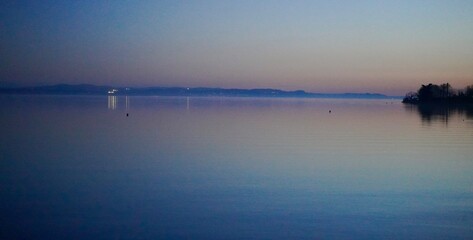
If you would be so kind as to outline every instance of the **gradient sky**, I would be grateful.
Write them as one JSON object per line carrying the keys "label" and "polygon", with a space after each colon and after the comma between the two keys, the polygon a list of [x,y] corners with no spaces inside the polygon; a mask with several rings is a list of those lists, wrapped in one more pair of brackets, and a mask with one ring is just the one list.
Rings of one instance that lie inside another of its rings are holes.
{"label": "gradient sky", "polygon": [[300,89],[317,92],[376,92],[401,95],[408,91],[415,90],[423,83],[436,83],[449,82],[455,87],[460,88],[473,83],[473,1],[350,1],[221,1],[119,1],[46,1],[5,1],[0,1],[0,82],[27,85],[66,83],[86,83],[125,86],[200,86],[234,88],[259,88],[266,87],[290,90]]}

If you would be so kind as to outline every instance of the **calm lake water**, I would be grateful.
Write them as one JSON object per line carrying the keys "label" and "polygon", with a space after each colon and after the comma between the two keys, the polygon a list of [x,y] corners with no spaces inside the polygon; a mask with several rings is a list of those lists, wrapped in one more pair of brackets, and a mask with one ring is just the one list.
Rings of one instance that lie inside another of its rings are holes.
{"label": "calm lake water", "polygon": [[205,98],[74,96],[20,96],[0,95],[0,239],[473,239],[473,111],[466,109],[434,109],[405,106],[397,100]]}

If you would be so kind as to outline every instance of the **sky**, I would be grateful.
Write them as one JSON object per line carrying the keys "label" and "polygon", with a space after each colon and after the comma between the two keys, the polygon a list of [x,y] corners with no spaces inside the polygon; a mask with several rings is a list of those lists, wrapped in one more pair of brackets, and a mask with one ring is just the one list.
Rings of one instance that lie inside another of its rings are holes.
{"label": "sky", "polygon": [[416,90],[421,84],[449,82],[454,88],[462,88],[473,83],[473,1],[437,0],[421,1],[412,0],[386,1],[296,1],[247,1],[243,0],[233,1],[218,0],[212,1],[129,1],[123,0],[103,1],[97,0],[65,1],[13,1],[0,1],[0,82],[25,86],[63,83],[74,84],[86,83],[100,85],[127,86],[160,86],[250,88],[277,88],[287,90],[303,90],[315,92],[373,92],[396,95]]}

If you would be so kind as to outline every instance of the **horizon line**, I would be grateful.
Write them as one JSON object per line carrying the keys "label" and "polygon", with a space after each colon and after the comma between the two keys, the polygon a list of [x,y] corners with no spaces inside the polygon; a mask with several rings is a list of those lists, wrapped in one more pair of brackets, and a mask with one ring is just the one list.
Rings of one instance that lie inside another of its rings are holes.
{"label": "horizon line", "polygon": [[150,86],[144,86],[110,85],[100,85],[88,83],[78,83],[74,84],[68,83],[43,84],[35,85],[23,85],[14,83],[2,82],[0,80],[0,89],[15,89],[38,88],[44,87],[65,86],[92,86],[96,87],[119,88],[142,89],[150,88],[173,89],[171,88],[190,89],[209,89],[232,90],[274,90],[289,93],[301,92],[307,94],[337,94],[341,95],[346,94],[360,94],[380,95],[388,97],[404,97],[400,95],[390,95],[382,93],[376,92],[370,92],[366,91],[360,92],[355,91],[333,92],[320,92],[308,91],[303,89],[289,90],[278,88],[267,87],[249,88],[227,87],[218,87],[200,86],[196,87],[182,86],[164,86],[160,85]]}

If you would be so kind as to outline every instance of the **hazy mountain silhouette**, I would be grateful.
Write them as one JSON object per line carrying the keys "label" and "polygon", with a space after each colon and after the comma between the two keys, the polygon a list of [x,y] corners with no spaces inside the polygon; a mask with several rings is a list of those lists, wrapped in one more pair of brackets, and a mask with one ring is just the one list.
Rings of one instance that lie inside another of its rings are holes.
{"label": "hazy mountain silhouette", "polygon": [[[224,96],[247,97],[291,97],[314,98],[359,98],[378,99],[399,98],[376,93],[316,93],[306,92],[302,90],[292,91],[287,91],[276,89],[241,89],[211,88],[199,87],[195,88],[173,87],[144,87],[140,88],[126,87],[99,86],[88,84],[71,85],[67,84],[57,84],[59,85],[38,86],[32,87],[0,88],[0,94],[51,94],[56,95],[60,94],[69,95],[106,95],[108,94],[119,95],[159,96]],[[110,90],[114,93],[109,93]]]}

